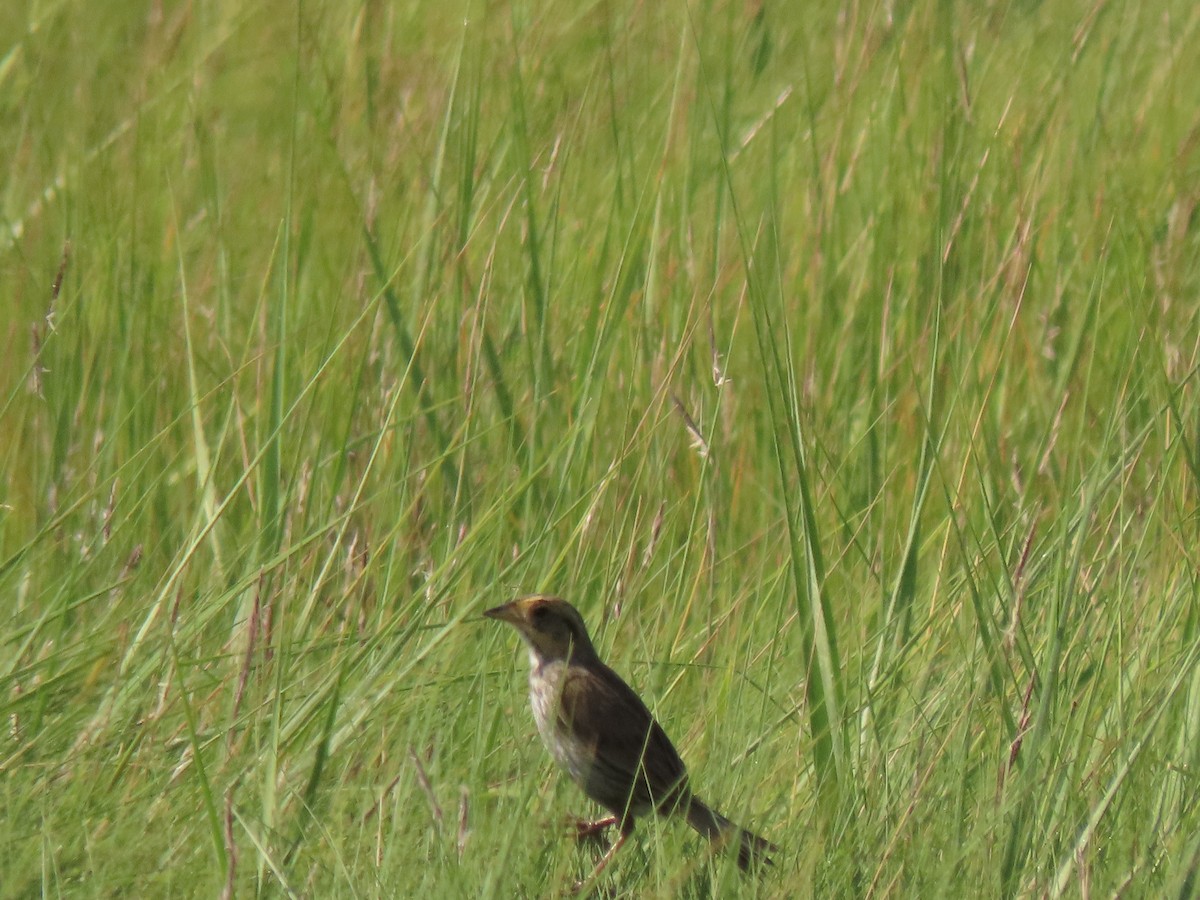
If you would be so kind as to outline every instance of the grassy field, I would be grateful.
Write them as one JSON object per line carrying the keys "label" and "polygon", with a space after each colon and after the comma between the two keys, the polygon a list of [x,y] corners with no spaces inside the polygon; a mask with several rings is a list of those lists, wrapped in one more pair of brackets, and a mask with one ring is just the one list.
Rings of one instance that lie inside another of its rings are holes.
{"label": "grassy field", "polygon": [[526,704],[526,659],[513,633],[478,614],[517,593],[558,592],[580,607],[605,658],[640,689],[681,750],[701,796],[783,848],[771,872],[748,879],[678,822],[646,822],[605,880],[603,894],[636,897],[1197,897],[1200,888],[1200,7],[1191,1],[781,4],[765,3],[117,3],[47,0],[0,9],[0,276],[5,304],[0,381],[0,897],[549,897],[588,871],[601,851],[566,839],[562,820],[595,811],[542,751]]}

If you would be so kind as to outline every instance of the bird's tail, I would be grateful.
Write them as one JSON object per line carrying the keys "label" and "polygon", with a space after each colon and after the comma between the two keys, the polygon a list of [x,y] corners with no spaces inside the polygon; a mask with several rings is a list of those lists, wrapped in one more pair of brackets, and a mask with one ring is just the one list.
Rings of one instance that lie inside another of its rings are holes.
{"label": "bird's tail", "polygon": [[691,827],[703,836],[715,843],[725,844],[735,842],[738,850],[738,864],[744,871],[754,869],[764,864],[773,864],[770,855],[778,852],[778,847],[753,833],[741,828],[693,796],[686,811],[686,820]]}

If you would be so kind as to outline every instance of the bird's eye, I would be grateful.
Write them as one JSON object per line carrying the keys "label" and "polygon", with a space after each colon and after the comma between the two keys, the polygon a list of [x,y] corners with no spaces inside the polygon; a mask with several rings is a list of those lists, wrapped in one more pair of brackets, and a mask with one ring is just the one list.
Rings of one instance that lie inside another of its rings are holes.
{"label": "bird's eye", "polygon": [[531,616],[535,626],[540,627],[546,623],[549,615],[549,610],[544,606],[537,606],[532,612]]}

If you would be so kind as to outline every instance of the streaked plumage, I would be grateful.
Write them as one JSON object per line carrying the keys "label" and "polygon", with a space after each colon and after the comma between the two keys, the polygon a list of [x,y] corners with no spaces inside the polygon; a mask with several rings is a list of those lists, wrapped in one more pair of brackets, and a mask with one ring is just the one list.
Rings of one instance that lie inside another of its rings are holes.
{"label": "streaked plumage", "polygon": [[681,814],[694,829],[712,841],[737,841],[739,863],[744,870],[765,862],[776,848],[765,840],[736,826],[691,794],[687,771],[673,744],[636,693],[598,657],[579,612],[557,597],[531,596],[486,611],[483,615],[514,625],[529,650],[531,704],[539,732],[550,754],[589,797],[611,812],[613,817],[581,830],[593,830],[615,823],[621,833],[592,874],[599,874],[632,831],[635,819],[653,811],[666,816]]}

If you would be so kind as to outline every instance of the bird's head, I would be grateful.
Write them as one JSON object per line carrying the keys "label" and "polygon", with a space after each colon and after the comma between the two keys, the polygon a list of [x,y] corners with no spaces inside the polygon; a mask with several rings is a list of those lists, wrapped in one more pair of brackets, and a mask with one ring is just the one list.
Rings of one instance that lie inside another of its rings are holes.
{"label": "bird's head", "polygon": [[518,631],[537,663],[589,656],[594,657],[595,653],[582,617],[573,606],[560,598],[542,595],[519,598],[500,606],[484,611],[483,616],[509,623]]}

